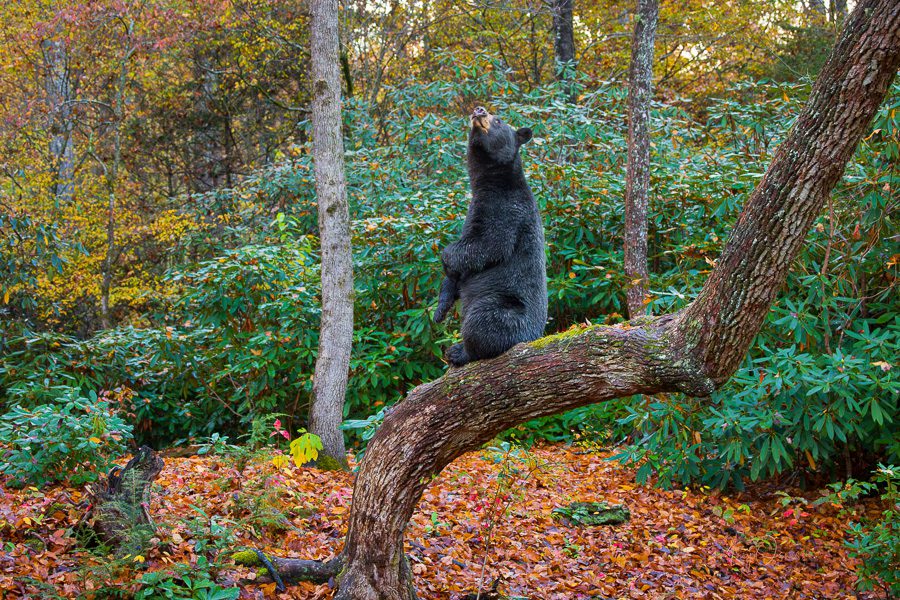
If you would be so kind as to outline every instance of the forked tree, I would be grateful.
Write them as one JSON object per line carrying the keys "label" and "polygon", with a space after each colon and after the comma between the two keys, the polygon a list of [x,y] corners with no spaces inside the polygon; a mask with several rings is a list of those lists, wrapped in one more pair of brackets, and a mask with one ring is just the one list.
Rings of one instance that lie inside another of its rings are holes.
{"label": "forked tree", "polygon": [[900,3],[895,0],[859,0],[807,101],[756,190],[752,192],[707,283],[694,301],[678,313],[655,317],[640,317],[620,326],[593,326],[560,334],[516,347],[497,359],[472,363],[418,387],[390,412],[369,445],[355,484],[348,531],[342,551],[332,562],[274,559],[274,565],[285,580],[305,579],[322,580],[338,575],[338,600],[410,600],[416,596],[403,548],[404,531],[429,481],[459,455],[475,450],[501,432],[524,421],[623,396],[672,392],[706,397],[732,375],[745,356],[812,225],[881,104],[900,65]]}

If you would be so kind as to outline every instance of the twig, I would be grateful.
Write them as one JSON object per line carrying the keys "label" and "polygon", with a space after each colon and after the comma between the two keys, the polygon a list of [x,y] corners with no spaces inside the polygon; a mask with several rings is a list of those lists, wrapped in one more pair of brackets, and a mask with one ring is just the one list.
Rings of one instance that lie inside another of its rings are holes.
{"label": "twig", "polygon": [[275,583],[276,585],[276,591],[281,592],[286,591],[286,588],[275,567],[262,551],[255,549],[255,553],[260,561],[264,566]]}

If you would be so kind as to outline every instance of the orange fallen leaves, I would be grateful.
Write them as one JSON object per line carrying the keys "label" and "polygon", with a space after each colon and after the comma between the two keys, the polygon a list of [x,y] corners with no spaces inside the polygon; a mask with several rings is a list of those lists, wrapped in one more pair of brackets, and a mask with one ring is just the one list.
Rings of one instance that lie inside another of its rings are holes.
{"label": "orange fallen leaves", "polygon": [[[407,531],[407,550],[421,599],[452,599],[476,589],[484,562],[485,586],[502,577],[501,591],[510,595],[551,600],[591,598],[868,598],[853,591],[853,563],[842,544],[845,524],[833,507],[808,505],[802,516],[781,508],[776,497],[758,490],[733,496],[694,490],[660,490],[634,485],[634,472],[573,447],[549,446],[533,451],[548,467],[534,472],[522,485],[503,517],[495,522],[489,548],[485,548],[488,506],[496,494],[499,465],[476,452],[458,460],[430,485]],[[165,569],[178,562],[197,563],[197,532],[188,525],[200,510],[223,523],[234,523],[235,546],[254,547],[283,556],[325,560],[339,552],[350,508],[353,474],[292,468],[280,469],[264,458],[249,464],[240,472],[225,458],[210,456],[167,459],[150,508],[158,526],[155,542],[110,581],[97,581],[88,571],[106,561],[81,549],[72,531],[81,513],[74,505],[81,493],[61,486],[41,490],[0,488],[0,597],[43,597],[35,582],[43,582],[64,597],[86,596],[110,583],[134,591],[141,572]],[[618,527],[569,527],[550,516],[553,508],[578,500],[624,503],[631,509],[632,520]],[[292,598],[308,600],[331,598],[328,585],[300,584],[279,595],[273,585],[243,582],[241,598]],[[248,569],[227,569],[218,573],[222,585],[256,577]],[[276,528],[260,515],[283,515]],[[207,547],[198,553],[214,559]]]}

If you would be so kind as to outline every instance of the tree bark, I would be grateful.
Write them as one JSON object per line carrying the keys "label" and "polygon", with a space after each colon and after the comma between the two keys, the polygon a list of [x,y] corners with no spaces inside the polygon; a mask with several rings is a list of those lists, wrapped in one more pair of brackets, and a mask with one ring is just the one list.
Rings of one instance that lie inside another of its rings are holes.
{"label": "tree bark", "polygon": [[650,138],[649,129],[655,35],[657,27],[659,10],[658,0],[638,0],[638,9],[633,37],[629,81],[627,166],[626,173],[624,248],[624,268],[627,281],[626,293],[628,316],[633,318],[647,313],[645,301],[648,291],[648,219],[650,176]]}
{"label": "tree bark", "polygon": [[570,82],[566,92],[570,102],[575,102],[574,91],[571,85],[571,81],[574,77],[575,63],[574,20],[574,0],[551,0],[554,39],[555,71],[557,80],[563,82]]}
{"label": "tree bark", "polygon": [[426,486],[448,463],[512,426],[539,417],[622,396],[677,391],[705,397],[728,379],[747,352],[811,225],[879,107],[900,64],[900,4],[894,0],[860,0],[787,139],[777,151],[764,178],[751,195],[707,284],[695,301],[680,313],[653,318],[644,316],[617,327],[587,327],[517,346],[497,359],[475,362],[415,389],[391,411],[370,443],[356,482],[337,600],[409,600],[415,597],[411,575],[403,555],[403,532]]}
{"label": "tree bark", "polygon": [[72,101],[74,97],[74,88],[69,67],[68,54],[65,42],[58,40],[46,40],[42,44],[45,71],[44,80],[52,135],[49,147],[54,163],[54,180],[52,188],[57,207],[71,204],[74,197],[74,176],[75,164],[74,141],[72,134],[74,127],[72,112]]}
{"label": "tree bark", "polygon": [[338,0],[313,0],[310,5],[312,84],[313,155],[316,187],[321,254],[322,310],[318,357],[316,361],[309,429],[322,439],[323,453],[346,467],[346,453],[341,425],[347,383],[353,328],[353,283],[349,215],[345,183],[341,112],[341,86],[339,68]]}

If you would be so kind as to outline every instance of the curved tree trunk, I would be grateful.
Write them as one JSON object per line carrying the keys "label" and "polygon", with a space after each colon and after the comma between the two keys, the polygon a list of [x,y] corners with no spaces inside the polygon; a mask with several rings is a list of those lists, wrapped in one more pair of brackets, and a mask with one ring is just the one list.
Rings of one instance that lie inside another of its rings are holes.
{"label": "curved tree trunk", "polygon": [[415,595],[403,552],[403,532],[431,478],[458,456],[475,449],[509,427],[539,417],[622,396],[679,391],[698,396],[708,395],[738,368],[804,240],[806,233],[879,107],[900,64],[900,4],[895,0],[860,0],[793,129],[776,154],[765,177],[748,200],[722,256],[699,297],[682,312],[656,318],[643,317],[616,327],[593,327],[567,332],[518,346],[497,359],[471,363],[415,390],[391,411],[371,442],[357,479],[336,599],[345,600],[411,600]]}
{"label": "curved tree trunk", "polygon": [[311,33],[313,149],[321,254],[322,309],[318,358],[315,367],[312,405],[310,409],[309,430],[321,438],[323,445],[322,453],[336,460],[343,466],[347,465],[343,434],[340,428],[346,391],[353,330],[353,284],[349,216],[345,183],[341,112],[341,89],[339,67],[338,0],[313,0],[310,4],[310,23]]}
{"label": "curved tree trunk", "polygon": [[649,128],[655,34],[657,28],[659,9],[658,0],[639,0],[633,40],[629,78],[628,121],[628,141],[625,200],[624,269],[628,285],[626,292],[628,315],[630,319],[646,313],[645,299],[647,295],[649,278],[647,261],[648,245],[648,221],[650,174],[650,139]]}

